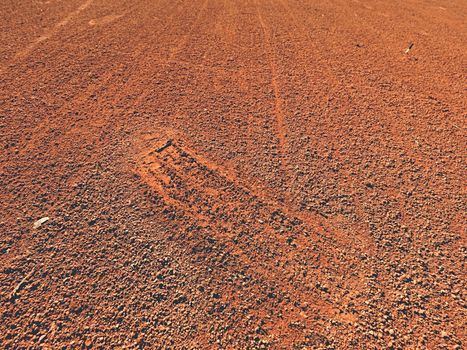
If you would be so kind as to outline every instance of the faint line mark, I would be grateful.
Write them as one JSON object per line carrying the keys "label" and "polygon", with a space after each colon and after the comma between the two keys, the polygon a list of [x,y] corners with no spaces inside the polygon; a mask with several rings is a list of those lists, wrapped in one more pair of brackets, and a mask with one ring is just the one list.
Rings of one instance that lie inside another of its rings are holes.
{"label": "faint line mark", "polygon": [[271,83],[275,99],[275,112],[277,128],[277,133],[281,155],[283,158],[283,149],[287,142],[284,129],[284,120],[285,122],[283,103],[283,99],[281,95],[280,88],[277,79],[278,74],[276,65],[272,56],[274,52],[268,37],[269,33],[268,27],[265,23],[258,6],[257,7],[258,15],[262,30],[264,35],[266,47],[269,59],[268,59],[271,72]]}
{"label": "faint line mark", "polygon": [[[47,40],[51,37],[61,28],[65,26],[77,15],[84,10],[90,6],[93,0],[87,0],[82,4],[75,10],[70,13],[63,19],[32,42],[25,48],[21,50],[15,54],[14,59],[22,59],[26,57],[41,43]],[[0,68],[0,73],[4,72],[4,67]]]}

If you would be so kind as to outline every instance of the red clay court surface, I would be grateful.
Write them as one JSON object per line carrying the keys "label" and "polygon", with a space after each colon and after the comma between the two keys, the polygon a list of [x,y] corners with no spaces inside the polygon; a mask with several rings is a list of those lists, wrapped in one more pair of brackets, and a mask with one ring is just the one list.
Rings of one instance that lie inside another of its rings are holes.
{"label": "red clay court surface", "polygon": [[0,349],[463,349],[466,345],[466,134],[467,2],[459,0],[152,0],[2,0],[0,4]]}

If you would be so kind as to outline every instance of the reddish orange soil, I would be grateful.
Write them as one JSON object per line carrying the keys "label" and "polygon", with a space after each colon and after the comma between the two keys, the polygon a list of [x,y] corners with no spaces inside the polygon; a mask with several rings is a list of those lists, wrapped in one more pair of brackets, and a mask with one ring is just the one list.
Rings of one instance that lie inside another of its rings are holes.
{"label": "reddish orange soil", "polygon": [[467,2],[459,0],[315,0],[44,0],[0,1],[0,349],[115,349],[462,349],[466,346],[466,134]]}

